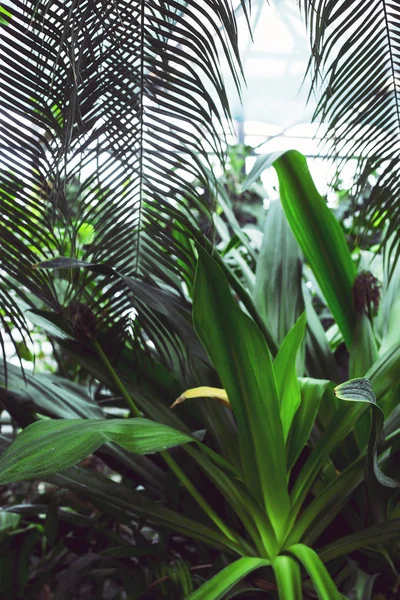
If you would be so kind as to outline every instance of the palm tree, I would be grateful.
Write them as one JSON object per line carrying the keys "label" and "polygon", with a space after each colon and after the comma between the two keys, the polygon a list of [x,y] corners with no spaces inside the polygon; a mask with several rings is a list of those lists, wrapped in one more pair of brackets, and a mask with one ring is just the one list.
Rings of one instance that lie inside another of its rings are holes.
{"label": "palm tree", "polygon": [[[16,329],[27,332],[22,309],[46,309],[70,319],[76,305],[84,303],[105,326],[115,324],[118,315],[118,335],[124,335],[134,315],[135,341],[143,347],[150,337],[158,350],[171,357],[171,346],[179,347],[179,341],[161,308],[167,297],[186,317],[187,307],[177,284],[177,267],[192,266],[193,252],[186,242],[188,229],[208,234],[210,205],[204,205],[194,184],[210,176],[210,153],[222,160],[224,123],[229,117],[229,108],[220,71],[220,59],[227,60],[239,88],[240,68],[235,13],[227,0],[177,0],[93,1],[89,0],[17,2],[1,9],[4,37],[1,109],[3,130],[1,169],[1,268],[3,276],[0,292],[4,311],[0,315],[3,325],[11,335]],[[55,273],[33,267],[60,255],[96,264],[105,263],[114,270],[105,285],[101,274],[85,271],[67,274],[72,262]],[[130,275],[130,293],[123,278]],[[148,336],[141,336],[145,325]],[[241,7],[246,12],[246,0]]]}
{"label": "palm tree", "polygon": [[328,125],[325,142],[332,155],[340,154],[346,158],[358,157],[359,163],[359,188],[372,173],[377,179],[369,200],[361,212],[360,225],[376,224],[385,225],[384,240],[394,267],[399,255],[399,243],[400,207],[398,200],[400,185],[400,95],[399,86],[400,64],[399,26],[400,18],[400,2],[396,0],[371,0],[367,2],[359,0],[299,0],[309,32],[312,50],[310,64],[314,74],[313,83],[322,87],[319,97],[315,117]]}

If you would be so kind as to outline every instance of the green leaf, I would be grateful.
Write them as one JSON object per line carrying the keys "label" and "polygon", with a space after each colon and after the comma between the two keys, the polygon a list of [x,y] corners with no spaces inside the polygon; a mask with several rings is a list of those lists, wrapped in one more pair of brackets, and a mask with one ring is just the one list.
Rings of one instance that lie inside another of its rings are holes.
{"label": "green leaf", "polygon": [[285,547],[300,542],[310,545],[312,545],[327,528],[348,501],[353,492],[364,479],[365,469],[365,457],[361,456],[335,478],[333,478],[325,488],[317,494],[310,504],[308,504],[297,520],[290,532],[288,538],[285,543]]}
{"label": "green leaf", "polygon": [[[198,452],[195,448],[188,446],[186,448],[188,454],[196,461],[207,476],[222,493],[226,501],[236,513],[242,522],[248,535],[249,535],[257,548],[260,556],[265,557],[266,549],[269,554],[276,553],[277,549],[276,538],[268,517],[243,484],[235,474],[227,473],[217,466],[202,453]],[[204,451],[204,446],[199,444],[201,449]]]}
{"label": "green leaf", "polygon": [[277,557],[272,564],[277,582],[279,597],[280,600],[291,600],[303,598],[301,572],[298,562],[291,557],[282,555]]}
{"label": "green leaf", "polygon": [[4,510],[0,510],[0,542],[1,540],[1,536],[8,531],[11,531],[17,528],[19,524],[21,519],[21,515],[16,513],[11,512]]}
{"label": "green leaf", "polygon": [[0,5],[0,25],[8,25],[10,22],[12,18],[12,13],[3,6]]}
{"label": "green leaf", "polygon": [[278,175],[281,199],[286,215],[294,235],[312,270],[346,342],[347,346],[351,346],[355,321],[355,316],[352,299],[352,288],[356,273],[343,233],[337,221],[318,192],[309,171],[305,157],[297,151],[290,151],[283,154],[274,161],[273,165]]}
{"label": "green leaf", "polygon": [[[186,537],[198,540],[218,550],[232,554],[237,555],[237,545],[232,543],[227,537],[215,529],[210,528],[202,522],[198,522],[168,508],[155,501],[143,496],[142,492],[133,491],[120,483],[116,483],[103,475],[76,467],[72,467],[60,473],[45,476],[43,480],[56,485],[71,490],[90,500],[91,503],[105,513],[114,516],[118,514],[119,521],[124,522],[130,518],[144,517],[152,523],[163,527],[175,533],[180,533]],[[10,446],[10,441],[0,434],[0,455]]]}
{"label": "green leaf", "polygon": [[[351,348],[349,364],[349,379],[364,377],[368,371],[374,364],[378,358],[378,349],[372,325],[368,316],[365,313],[358,315],[354,331],[353,340]],[[357,421],[354,432],[358,445],[362,449],[367,445],[371,427],[371,416],[368,411]]]}
{"label": "green leaf", "polygon": [[273,365],[276,380],[276,384],[280,406],[280,413],[285,441],[286,441],[294,416],[301,402],[300,389],[296,372],[296,358],[305,333],[306,321],[305,313],[304,312],[286,336],[281,345],[278,354],[274,360]]}
{"label": "green leaf", "polygon": [[300,454],[308,440],[311,431],[318,413],[321,401],[331,383],[327,380],[323,380],[308,378],[300,378],[299,382],[301,398],[300,405],[295,414],[293,419],[287,441],[287,460],[288,470],[290,470]]}
{"label": "green leaf", "polygon": [[[11,364],[7,364],[7,386],[4,392],[3,400],[8,410],[12,411],[15,400],[12,396],[8,397],[9,391],[19,395],[21,407],[27,409],[31,401],[39,412],[49,415],[53,415],[60,418],[74,418],[78,417],[96,419],[104,418],[104,413],[90,395],[88,389],[64,378],[47,373],[41,373],[33,374],[28,372],[22,373],[19,368]],[[0,390],[5,384],[5,365],[0,362]]]}
{"label": "green leaf", "polygon": [[306,340],[306,365],[309,375],[315,378],[330,380],[339,384],[340,380],[338,370],[338,366],[328,342],[327,337],[320,320],[312,304],[309,291],[304,285],[303,295],[304,299],[307,323]]}
{"label": "green leaf", "polygon": [[271,563],[268,560],[256,558],[244,557],[236,561],[226,567],[192,594],[186,600],[220,600],[235,584],[239,582],[251,572],[261,567],[270,566]]}
{"label": "green leaf", "polygon": [[370,380],[376,395],[378,402],[391,389],[398,384],[398,375],[400,367],[400,343],[397,343],[386,350],[371,367],[365,375],[366,378]]}
{"label": "green leaf", "polygon": [[232,297],[228,284],[219,267],[205,251],[199,247],[199,259],[194,292],[193,309],[193,319],[196,331],[219,375],[223,386],[227,392],[238,427],[239,443],[244,481],[248,486],[249,490],[265,508],[278,538],[282,533],[284,524],[288,516],[289,504],[286,476],[286,460],[282,425],[280,420],[278,399],[270,354],[264,338],[254,322],[242,312]]}
{"label": "green leaf", "polygon": [[302,544],[295,544],[287,550],[296,557],[303,565],[311,579],[319,600],[340,600],[341,596],[336,587],[329,574],[318,555],[310,548]]}
{"label": "green leaf", "polygon": [[137,419],[114,419],[107,421],[86,419],[47,420],[34,423],[21,432],[0,459],[0,484],[42,477],[75,465],[107,442],[113,442],[132,453],[143,454],[159,451],[192,441],[191,437],[181,433],[167,426],[158,424],[138,417]]}
{"label": "green leaf", "polygon": [[321,560],[327,562],[341,556],[347,555],[356,550],[370,546],[379,546],[387,542],[392,542],[400,540],[400,518],[369,527],[336,540],[332,543],[322,548],[319,552]]}
{"label": "green leaf", "polygon": [[299,246],[293,235],[280,202],[273,202],[270,207],[266,218],[262,243],[256,267],[256,276],[253,296],[255,305],[260,315],[268,326],[276,341],[280,344],[300,315],[304,308],[301,285],[302,269],[302,263]]}
{"label": "green leaf", "polygon": [[349,370],[349,375],[350,379],[364,377],[368,371],[378,359],[378,349],[373,329],[370,320],[367,315],[364,313],[357,316],[350,353]]}
{"label": "green leaf", "polygon": [[368,403],[373,408],[372,423],[368,448],[368,469],[370,476],[374,475],[379,483],[384,486],[393,488],[400,487],[399,483],[391,478],[387,477],[381,470],[377,460],[378,448],[383,427],[384,417],[383,410],[376,404],[376,398],[371,385],[368,379],[358,378],[341,384],[335,388],[334,393],[339,399],[347,401]]}

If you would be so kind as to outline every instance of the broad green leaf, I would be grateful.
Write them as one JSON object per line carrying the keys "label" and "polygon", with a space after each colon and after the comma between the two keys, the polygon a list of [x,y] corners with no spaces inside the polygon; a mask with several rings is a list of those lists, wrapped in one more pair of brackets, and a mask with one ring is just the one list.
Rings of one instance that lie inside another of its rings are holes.
{"label": "broad green leaf", "polygon": [[395,519],[369,527],[336,540],[332,543],[322,548],[319,553],[322,561],[327,562],[341,556],[343,556],[361,548],[366,548],[370,546],[379,546],[388,542],[392,542],[400,540],[400,519]]}
{"label": "broad green leaf", "polygon": [[305,157],[297,151],[288,151],[274,161],[273,165],[278,175],[281,199],[289,223],[300,247],[315,276],[348,347],[351,347],[355,317],[352,298],[352,288],[356,275],[356,271],[342,231],[337,221],[318,192],[309,171]]}
{"label": "broad green leaf", "polygon": [[74,419],[38,421],[24,429],[2,456],[0,460],[0,484],[41,477],[63,470],[76,464],[107,442],[113,442],[132,453],[143,454],[159,451],[192,441],[191,437],[166,426],[145,419],[137,418],[135,419],[114,419],[107,421],[87,419],[87,420]]}
{"label": "broad green leaf", "polygon": [[[105,514],[110,514],[114,519],[116,514],[121,522],[140,516],[175,533],[180,533],[185,536],[202,542],[213,548],[236,556],[239,550],[238,546],[219,531],[208,526],[203,522],[198,522],[182,514],[167,508],[158,502],[151,500],[140,492],[129,489],[121,483],[117,483],[105,476],[77,467],[72,467],[60,473],[44,476],[44,481],[73,491],[88,499]],[[0,434],[0,456],[11,446],[9,439]]]}
{"label": "broad green leaf", "polygon": [[328,380],[321,380],[309,378],[302,378],[298,380],[300,389],[301,401],[292,421],[290,430],[287,441],[287,460],[288,470],[290,470],[299,456],[308,440],[311,431],[318,413],[321,402],[327,390],[331,384]]}
{"label": "broad green leaf", "polygon": [[281,600],[291,600],[303,598],[301,573],[299,565],[297,561],[291,557],[282,555],[277,557],[272,564],[277,582],[279,598]]}
{"label": "broad green leaf", "polygon": [[267,560],[258,558],[243,557],[226,567],[187,598],[187,600],[220,600],[235,584],[239,582],[251,572],[261,567],[270,566],[271,563]]}
{"label": "broad green leaf", "polygon": [[293,326],[304,309],[301,281],[302,275],[302,263],[299,246],[293,235],[283,210],[281,203],[277,201],[271,204],[266,219],[262,244],[256,267],[256,277],[253,295],[254,303],[260,315],[268,326],[276,341],[280,344]]}
{"label": "broad green leaf", "polygon": [[387,477],[381,470],[378,464],[377,458],[378,448],[383,427],[384,415],[382,409],[376,404],[376,398],[369,380],[363,378],[353,379],[338,386],[334,389],[335,394],[339,399],[347,401],[368,403],[373,408],[372,423],[368,448],[368,469],[371,476],[373,474],[381,485],[388,487],[400,487],[400,484],[391,478]]}
{"label": "broad green leaf", "polygon": [[239,443],[244,481],[247,483],[249,490],[265,508],[278,537],[282,534],[283,526],[288,516],[289,504],[286,476],[286,460],[283,433],[280,417],[278,400],[271,358],[266,342],[255,323],[242,312],[232,297],[227,281],[217,264],[203,249],[199,247],[199,260],[194,291],[193,310],[193,320],[197,333],[220,377],[223,387],[227,392],[238,427]]}
{"label": "broad green leaf", "polygon": [[296,372],[296,360],[299,349],[303,339],[306,325],[306,318],[304,312],[286,336],[273,363],[273,367],[275,375],[277,391],[284,437],[286,441],[294,416],[301,402],[301,394]]}
{"label": "broad green leaf", "polygon": [[288,548],[288,551],[296,557],[303,565],[311,579],[319,600],[339,600],[342,598],[324,565],[318,555],[310,548],[302,544],[296,544]]}

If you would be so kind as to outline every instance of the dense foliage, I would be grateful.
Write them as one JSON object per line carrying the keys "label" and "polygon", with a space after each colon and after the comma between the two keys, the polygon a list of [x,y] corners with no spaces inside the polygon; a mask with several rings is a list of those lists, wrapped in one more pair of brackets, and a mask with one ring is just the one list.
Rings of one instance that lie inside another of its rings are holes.
{"label": "dense foliage", "polygon": [[[0,594],[5,598],[201,599],[270,597],[283,600],[353,598],[371,599],[378,591],[395,598],[398,584],[400,530],[398,453],[400,434],[400,334],[397,326],[400,304],[400,280],[394,227],[389,202],[379,219],[365,220],[365,206],[373,210],[377,190],[366,176],[349,191],[339,190],[336,216],[317,191],[304,156],[295,151],[260,158],[246,175],[247,147],[226,148],[219,134],[230,114],[218,63],[223,55],[238,80],[240,70],[235,13],[226,1],[77,2],[17,2],[0,10],[8,56],[1,102],[8,131],[1,174],[1,343],[13,343],[22,364],[0,364],[0,400],[19,435],[0,434]],[[314,56],[320,66],[334,39],[323,37],[340,13],[339,2],[304,3],[314,41]],[[52,345],[44,373],[27,369],[37,332]],[[268,167],[277,171],[280,198],[265,211],[260,175]],[[384,154],[372,164],[378,172],[388,157]],[[345,3],[346,9],[358,11],[357,2]]]}

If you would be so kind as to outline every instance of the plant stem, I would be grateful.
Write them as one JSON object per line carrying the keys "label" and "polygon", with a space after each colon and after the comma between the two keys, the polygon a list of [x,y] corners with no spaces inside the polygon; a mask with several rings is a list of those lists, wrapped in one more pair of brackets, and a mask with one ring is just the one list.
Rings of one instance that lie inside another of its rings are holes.
{"label": "plant stem", "polygon": [[132,399],[115,370],[109,361],[95,337],[92,337],[92,343],[97,353],[104,365],[112,381],[126,403],[129,409],[134,417],[140,417],[142,416],[139,410]]}
{"label": "plant stem", "polygon": [[[248,552],[244,539],[243,541],[229,529],[222,520],[198,491],[172,457],[168,454],[167,450],[160,453],[171,470],[209,517],[232,543],[233,542],[238,546],[237,551],[247,556]],[[107,370],[112,381],[126,403],[134,417],[140,417],[142,416],[128,392],[95,337],[93,337],[92,342],[93,346]]]}
{"label": "plant stem", "polygon": [[[166,450],[160,453],[164,460],[183,485],[209,517],[226,536],[230,540],[242,547],[242,540],[239,539],[222,520],[198,491],[179,466]],[[247,549],[244,554],[247,554]]]}

